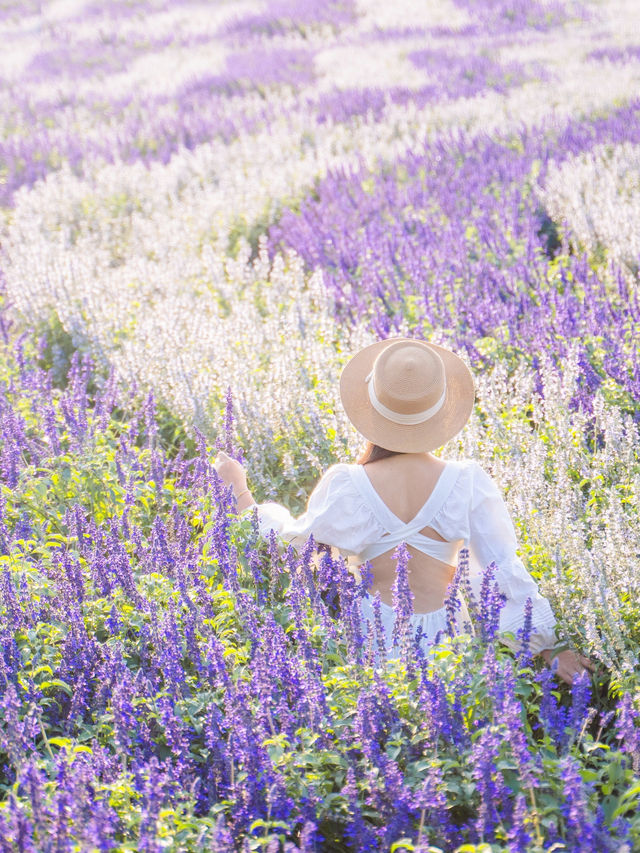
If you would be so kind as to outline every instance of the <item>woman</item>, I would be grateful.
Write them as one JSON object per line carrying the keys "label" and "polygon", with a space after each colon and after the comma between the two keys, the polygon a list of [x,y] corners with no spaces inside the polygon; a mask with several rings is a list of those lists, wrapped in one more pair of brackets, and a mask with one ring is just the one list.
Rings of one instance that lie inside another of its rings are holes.
{"label": "woman", "polygon": [[[389,658],[398,654],[390,642],[393,625],[392,591],[396,567],[393,550],[404,541],[410,554],[409,580],[414,599],[413,626],[422,625],[423,641],[428,647],[446,624],[445,598],[454,574],[460,547],[469,548],[471,588],[478,599],[484,566],[494,561],[498,568],[495,578],[507,601],[500,614],[500,631],[514,633],[524,625],[526,599],[531,598],[533,623],[531,650],[553,664],[559,676],[567,682],[593,664],[571,648],[554,653],[556,620],[546,600],[516,554],[517,542],[510,516],[497,486],[475,461],[446,461],[431,454],[455,436],[469,419],[475,401],[472,376],[462,360],[443,346],[397,337],[372,344],[354,355],[343,370],[340,385],[341,399],[348,418],[370,444],[358,464],[336,464],[327,470],[310,496],[306,512],[296,520],[281,504],[265,503],[257,507],[262,532],[274,529],[284,540],[300,546],[312,534],[316,542],[332,546],[361,563],[369,560],[373,576],[372,592],[379,592]],[[216,461],[216,469],[227,485],[232,485],[239,512],[255,505],[242,466],[222,453]],[[361,601],[364,619],[373,619],[372,599],[369,594]],[[458,624],[469,619],[464,602]]]}

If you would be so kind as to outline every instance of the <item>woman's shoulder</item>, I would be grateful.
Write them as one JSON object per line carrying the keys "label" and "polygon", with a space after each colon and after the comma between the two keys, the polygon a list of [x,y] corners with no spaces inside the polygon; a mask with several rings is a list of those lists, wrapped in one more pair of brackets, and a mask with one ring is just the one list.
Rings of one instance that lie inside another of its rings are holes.
{"label": "woman's shoulder", "polygon": [[499,483],[489,471],[478,461],[472,458],[464,458],[451,463],[457,467],[459,475],[449,497],[450,503],[463,504],[474,506],[487,499],[494,500],[502,496],[502,490]]}
{"label": "woman's shoulder", "polygon": [[454,469],[468,478],[473,478],[479,476],[489,476],[479,461],[473,458],[465,457],[465,458],[446,460],[446,467]]}
{"label": "woman's shoulder", "polygon": [[321,477],[321,481],[348,481],[352,476],[352,469],[358,466],[353,464],[342,462],[338,462],[333,464],[325,470]]}
{"label": "woman's shoulder", "polygon": [[354,482],[357,475],[357,465],[343,462],[339,462],[333,464],[325,470],[317,484],[314,491],[331,492],[332,494],[353,492],[357,490]]}
{"label": "woman's shoulder", "polygon": [[446,480],[442,483],[448,488],[443,489],[443,498],[439,515],[453,518],[462,517],[466,512],[475,492],[478,477],[482,477],[484,471],[476,460],[469,458],[447,460],[443,472]]}
{"label": "woman's shoulder", "polygon": [[309,502],[314,506],[322,505],[333,515],[338,515],[351,524],[355,524],[365,531],[374,523],[375,515],[371,505],[371,501],[364,484],[361,479],[364,473],[362,466],[356,463],[348,463],[340,462],[329,467],[324,473],[314,490]]}
{"label": "woman's shoulder", "polygon": [[456,483],[459,481],[467,481],[473,478],[479,465],[473,458],[462,458],[456,459],[441,460],[446,463],[444,470],[449,472],[451,477]]}

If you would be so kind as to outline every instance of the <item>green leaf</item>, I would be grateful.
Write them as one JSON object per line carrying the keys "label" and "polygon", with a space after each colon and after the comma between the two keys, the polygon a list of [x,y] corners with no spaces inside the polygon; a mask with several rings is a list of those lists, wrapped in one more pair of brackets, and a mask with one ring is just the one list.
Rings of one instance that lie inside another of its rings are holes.
{"label": "green leaf", "polygon": [[71,747],[73,743],[72,739],[56,736],[48,738],[49,745],[56,746],[63,748]]}
{"label": "green leaf", "polygon": [[396,851],[413,851],[416,849],[410,839],[405,838],[393,843],[390,848],[390,853],[394,853]]}
{"label": "green leaf", "polygon": [[60,679],[53,679],[48,681],[43,682],[39,685],[42,690],[44,690],[52,688],[56,688],[65,692],[69,696],[73,696],[73,691],[69,684]]}

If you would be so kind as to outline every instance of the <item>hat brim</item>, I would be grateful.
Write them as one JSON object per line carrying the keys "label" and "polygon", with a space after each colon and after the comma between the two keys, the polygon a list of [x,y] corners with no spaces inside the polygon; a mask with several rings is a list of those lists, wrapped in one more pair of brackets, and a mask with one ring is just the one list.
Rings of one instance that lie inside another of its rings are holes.
{"label": "hat brim", "polygon": [[[340,380],[340,397],[347,416],[356,429],[367,439],[380,447],[397,452],[427,452],[441,447],[461,431],[471,415],[475,398],[473,378],[467,366],[456,354],[441,346],[414,339],[398,337],[373,343],[356,353],[344,367]],[[390,421],[373,408],[370,399],[366,380],[378,355],[388,346],[399,341],[410,341],[423,344],[438,353],[444,365],[446,380],[446,393],[442,408],[424,423],[412,425],[398,424]]]}

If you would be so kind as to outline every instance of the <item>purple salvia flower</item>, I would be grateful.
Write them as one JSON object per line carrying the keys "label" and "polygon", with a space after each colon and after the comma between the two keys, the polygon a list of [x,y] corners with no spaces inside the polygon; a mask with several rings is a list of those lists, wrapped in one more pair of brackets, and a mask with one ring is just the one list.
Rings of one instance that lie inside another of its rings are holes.
{"label": "purple salvia flower", "polygon": [[150,391],[143,407],[143,412],[147,441],[147,447],[155,450],[158,430],[156,419],[156,406],[153,391]]}
{"label": "purple salvia flower", "polygon": [[546,732],[561,752],[565,749],[569,739],[568,726],[568,713],[567,709],[559,705],[553,693],[555,686],[553,673],[548,669],[544,669],[538,674],[537,679],[542,687],[542,692],[539,717]]}
{"label": "purple salvia flower", "polygon": [[524,622],[522,628],[518,629],[516,637],[520,640],[520,646],[517,653],[517,659],[519,667],[523,667],[528,666],[532,658],[530,643],[533,626],[532,618],[533,606],[532,599],[527,597],[524,608]]}
{"label": "purple salvia flower", "polygon": [[9,684],[0,698],[1,723],[0,728],[0,748],[8,757],[15,771],[19,768],[33,750],[35,738],[38,732],[37,716],[34,709],[29,710],[22,718],[20,712],[24,709],[13,684]]}
{"label": "purple salvia flower", "polygon": [[208,772],[209,796],[212,802],[218,801],[228,795],[230,786],[232,758],[230,754],[226,738],[226,723],[223,713],[216,704],[211,703],[207,710],[204,722],[204,743],[209,752],[208,761]]}
{"label": "purple salvia flower", "polygon": [[57,760],[57,766],[56,789],[52,803],[53,823],[50,834],[53,838],[55,851],[72,851],[74,846],[72,835],[73,831],[74,817],[73,780],[68,772],[65,757],[59,756]]}
{"label": "purple salvia flower", "polygon": [[47,832],[47,827],[51,820],[51,815],[46,806],[46,792],[45,785],[47,781],[46,774],[39,770],[35,761],[31,759],[23,770],[20,779],[20,791],[29,801],[32,818],[38,838],[45,839]]}
{"label": "purple salvia flower", "polygon": [[462,575],[459,569],[455,571],[453,578],[447,589],[444,605],[446,613],[446,633],[453,638],[458,632],[458,624],[456,614],[462,607],[462,603],[459,596]]}
{"label": "purple salvia flower", "polygon": [[372,606],[374,617],[375,637],[381,664],[384,668],[388,651],[386,641],[386,636],[384,626],[382,621],[381,602],[379,591],[377,591],[373,599]]}
{"label": "purple salvia flower", "polygon": [[473,625],[478,623],[480,618],[478,604],[473,593],[470,581],[470,567],[469,560],[470,556],[468,548],[462,548],[459,553],[456,571],[454,575],[454,579],[457,583],[457,591],[464,596],[468,611],[473,624],[466,623],[462,627],[465,632],[473,633]]}
{"label": "purple salvia flower", "polygon": [[154,449],[151,455],[151,478],[154,482],[157,495],[161,497],[165,479],[165,473],[162,456],[158,451]]}
{"label": "purple salvia flower", "polygon": [[9,846],[13,853],[38,853],[38,849],[34,843],[34,828],[33,823],[29,819],[25,811],[12,792],[8,796],[8,811],[10,818],[11,830],[6,837],[11,839]]}
{"label": "purple salvia flower", "polygon": [[495,573],[500,569],[492,561],[484,570],[480,592],[479,615],[480,636],[484,642],[493,642],[499,629],[499,618],[500,612],[506,601],[506,596],[500,590],[498,584],[494,580]]}
{"label": "purple salvia flower", "polygon": [[14,541],[27,541],[33,538],[33,529],[31,525],[29,517],[26,512],[22,512],[20,518],[15,527],[13,533]]}
{"label": "purple salvia flower", "polygon": [[377,849],[372,846],[374,839],[371,825],[364,819],[360,803],[360,798],[354,769],[350,764],[347,769],[346,781],[341,791],[342,796],[346,799],[349,805],[349,818],[345,830],[345,835],[353,850],[370,850]]}
{"label": "purple salvia flower", "polygon": [[205,659],[208,677],[214,686],[227,690],[232,689],[230,677],[225,663],[224,652],[224,647],[220,640],[216,637],[212,636],[209,641],[205,655]]}
{"label": "purple salvia flower", "polygon": [[265,577],[262,566],[262,560],[259,553],[255,550],[251,550],[248,556],[248,563],[252,576],[258,603],[262,608],[267,604],[267,591],[264,587]]}
{"label": "purple salvia flower", "polygon": [[5,482],[10,489],[14,489],[17,485],[22,461],[21,457],[20,446],[6,430],[2,430],[0,446],[0,479]]}
{"label": "purple salvia flower", "polygon": [[308,596],[312,608],[314,608],[319,597],[319,591],[316,585],[311,567],[316,551],[316,544],[312,535],[310,536],[300,552],[300,557],[297,564],[296,579],[299,578],[296,582],[304,582],[304,592]]}
{"label": "purple salvia flower", "polygon": [[635,707],[630,695],[626,692],[619,701],[615,723],[616,737],[620,742],[622,751],[631,756],[633,769],[636,773],[640,771],[640,727],[638,723],[640,719],[640,715]]}
{"label": "purple salvia flower", "polygon": [[4,618],[13,631],[20,628],[24,625],[24,615],[17,596],[11,571],[5,563],[5,565],[0,576],[0,600],[4,608]]}
{"label": "purple salvia flower", "polygon": [[359,595],[363,596],[367,594],[371,588],[374,578],[372,567],[370,561],[367,561],[359,566],[360,577],[360,581],[358,585],[358,591]]}
{"label": "purple salvia flower", "polygon": [[375,645],[375,629],[372,622],[370,620],[367,625],[363,648],[364,652],[363,665],[367,667],[375,668],[378,664]]}
{"label": "purple salvia flower", "polygon": [[122,627],[122,623],[119,617],[115,604],[113,604],[110,609],[109,615],[105,621],[105,625],[113,637],[116,636],[120,633]]}
{"label": "purple salvia flower", "polygon": [[42,419],[44,430],[52,455],[59,456],[62,451],[59,438],[56,414],[52,405],[49,403],[45,405]]}
{"label": "purple salvia flower", "polygon": [[170,785],[167,774],[163,769],[156,758],[152,757],[148,764],[136,773],[136,784],[141,796],[141,815],[138,840],[138,850],[145,853],[159,853],[159,844],[157,840],[157,825],[160,811],[165,801],[170,795]]}
{"label": "purple salvia flower", "polygon": [[189,662],[201,677],[204,673],[204,667],[197,632],[199,625],[195,609],[191,607],[184,612],[182,618],[187,657]]}
{"label": "purple salvia flower", "polygon": [[300,837],[299,850],[303,853],[314,853],[321,848],[319,846],[324,839],[320,832],[316,823],[311,820],[306,820],[300,832]]}
{"label": "purple salvia flower", "polygon": [[525,725],[526,719],[523,707],[516,693],[517,681],[510,663],[503,660],[500,676],[503,686],[500,699],[494,712],[497,720],[504,726],[505,738],[517,763],[519,781],[525,788],[534,788],[537,783],[537,765],[536,756],[530,753]]}
{"label": "purple salvia flower", "polygon": [[0,490],[0,556],[4,555],[8,553],[9,543],[10,538],[6,523],[6,501],[2,492]]}
{"label": "purple salvia flower", "polygon": [[118,392],[116,371],[112,368],[107,379],[96,398],[94,405],[94,415],[98,429],[102,432],[106,431],[110,417],[117,403]]}
{"label": "purple salvia flower", "polygon": [[[438,837],[451,841],[452,828],[448,813],[448,806],[446,793],[443,789],[443,777],[440,765],[433,761],[425,772],[423,781],[413,795],[412,802],[412,807],[420,812],[420,830],[425,825],[437,832]],[[419,833],[418,844],[422,840]]]}
{"label": "purple salvia flower", "polygon": [[66,732],[72,734],[81,726],[89,707],[89,702],[91,691],[89,679],[85,673],[81,672],[75,683],[71,704],[68,712],[64,727]]}
{"label": "purple salvia flower", "polygon": [[409,583],[407,566],[410,557],[406,544],[403,543],[396,548],[393,555],[396,560],[396,577],[392,588],[393,600],[393,607],[395,615],[392,637],[393,645],[400,648],[406,661],[409,657],[409,651],[411,647],[411,625],[410,621],[413,614],[413,595]]}
{"label": "purple salvia flower", "polygon": [[492,726],[486,726],[477,736],[472,746],[471,755],[472,774],[476,782],[477,789],[480,796],[480,802],[475,827],[481,839],[489,838],[501,820],[500,807],[509,800],[509,792],[504,782],[502,775],[497,766],[501,753],[502,733]]}
{"label": "purple salvia flower", "polygon": [[563,784],[564,802],[559,806],[565,822],[566,828],[563,839],[570,849],[591,850],[598,849],[594,824],[585,784],[582,779],[579,765],[572,756],[567,755],[561,759],[559,767],[561,780]]}
{"label": "purple salvia flower", "polygon": [[189,749],[190,743],[187,728],[175,711],[174,705],[168,697],[161,697],[156,703],[159,711],[159,715],[164,731],[165,740],[175,762],[175,771],[178,777],[188,783],[193,774],[193,760]]}
{"label": "purple salvia flower", "polygon": [[173,604],[170,602],[169,611],[163,619],[158,632],[158,645],[156,651],[156,666],[158,675],[164,679],[165,684],[170,687],[172,691],[180,695],[184,686],[185,676],[182,663],[183,655],[182,641],[176,620]]}
{"label": "purple salvia flower", "polygon": [[578,734],[587,723],[588,719],[596,712],[588,707],[592,696],[590,672],[585,671],[573,678],[571,690],[572,696],[572,705],[569,720],[569,724],[573,731]]}
{"label": "purple salvia flower", "polygon": [[81,567],[78,561],[71,558],[69,554],[65,552],[58,560],[58,564],[63,571],[76,602],[80,605],[83,603],[85,596],[84,586]]}
{"label": "purple salvia flower", "polygon": [[133,682],[126,666],[122,666],[112,692],[111,706],[114,723],[114,739],[122,755],[126,755],[130,753],[132,746],[132,739],[137,729],[136,720],[136,714],[134,706],[135,691]]}
{"label": "purple salvia flower", "polygon": [[94,587],[99,595],[106,598],[111,594],[113,588],[110,576],[110,571],[107,558],[102,549],[97,546],[89,564]]}
{"label": "purple salvia flower", "polygon": [[166,528],[160,517],[156,516],[152,525],[149,557],[151,570],[165,573],[171,578],[174,574],[174,568],[176,561],[169,547]]}
{"label": "purple salvia flower", "polygon": [[334,637],[336,636],[335,625],[331,616],[336,615],[338,599],[338,584],[339,570],[331,556],[330,550],[324,546],[320,546],[318,550],[320,557],[316,580],[320,593],[320,599],[318,603],[323,624],[326,630]]}
{"label": "purple salvia flower", "polygon": [[233,508],[233,491],[231,487],[226,487],[221,479],[216,474],[212,479],[212,484],[214,507],[211,529],[207,537],[211,545],[212,558],[217,559],[225,585],[229,591],[235,594],[239,591],[239,583],[237,571],[237,562],[232,553],[233,551],[230,538],[230,515]]}
{"label": "purple salvia flower", "polygon": [[[65,512],[64,523],[68,530],[69,534],[73,534],[76,538],[78,542],[78,548],[83,555],[85,554],[87,542],[85,540],[85,528],[88,524],[82,507],[76,504]],[[87,534],[87,538],[90,538],[90,534]]]}
{"label": "purple salvia flower", "polygon": [[362,650],[364,643],[364,637],[360,601],[355,590],[355,583],[352,577],[348,581],[342,573],[342,580],[339,585],[340,616],[339,620],[347,646],[347,655],[350,660],[361,663]]}
{"label": "purple salvia flower", "polygon": [[235,848],[235,844],[233,836],[227,827],[224,816],[220,815],[217,820],[214,829],[214,836],[209,848],[212,853],[227,853]]}
{"label": "purple salvia flower", "polygon": [[[9,331],[12,325],[12,322],[6,312],[0,307],[0,335],[5,344],[9,344]],[[1,272],[0,275],[0,284],[3,284],[3,277]],[[0,288],[4,293],[4,285]]]}
{"label": "purple salvia flower", "polygon": [[223,426],[223,438],[216,441],[216,447],[221,448],[231,457],[241,462],[243,461],[243,454],[241,449],[235,447],[235,422],[233,401],[232,388],[228,386],[225,396],[225,412]]}
{"label": "purple salvia flower", "polygon": [[522,793],[518,793],[516,799],[508,832],[509,844],[509,853],[528,853],[530,843],[533,839],[527,828],[527,822],[528,812],[525,798]]}

